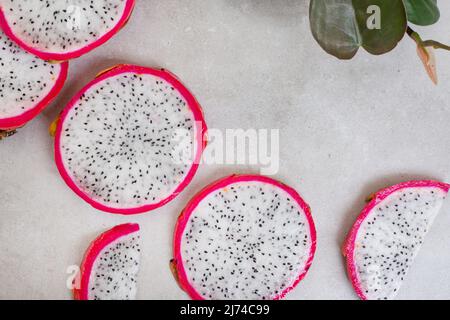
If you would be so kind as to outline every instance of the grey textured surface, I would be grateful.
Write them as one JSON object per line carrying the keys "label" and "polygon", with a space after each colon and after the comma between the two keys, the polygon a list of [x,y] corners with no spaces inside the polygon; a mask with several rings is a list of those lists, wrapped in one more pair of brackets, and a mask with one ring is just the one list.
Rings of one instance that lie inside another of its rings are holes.
{"label": "grey textured surface", "polygon": [[[318,231],[318,249],[310,273],[287,298],[294,299],[356,299],[355,293],[347,280],[340,248],[345,235],[363,206],[365,196],[387,185],[414,178],[432,178],[450,182],[450,54],[437,52],[440,85],[436,88],[426,76],[416,56],[414,44],[407,38],[391,53],[380,57],[370,56],[362,51],[350,62],[339,61],[323,52],[311,37],[307,14],[308,1],[242,0],[138,0],[134,15],[124,30],[104,46],[71,63],[69,79],[61,95],[44,113],[14,136],[0,143],[0,298],[70,299],[70,291],[66,289],[66,267],[79,263],[90,241],[102,231],[116,224],[130,221],[140,223],[143,233],[143,255],[138,298],[173,299],[188,297],[178,288],[169,271],[173,227],[179,213],[188,200],[203,186],[224,175],[236,172],[258,172],[258,167],[202,166],[192,184],[174,201],[160,210],[136,217],[115,216],[94,210],[77,197],[62,181],[53,162],[52,140],[47,133],[48,125],[74,94],[101,69],[123,62],[169,68],[184,81],[202,104],[208,124],[213,128],[279,128],[281,132],[281,167],[276,177],[296,188],[311,206]],[[450,224],[450,205],[448,202],[427,239],[399,295],[404,299],[450,298],[450,238],[448,232]],[[424,30],[423,34],[449,43],[450,2],[441,0],[442,16],[440,23]]]}

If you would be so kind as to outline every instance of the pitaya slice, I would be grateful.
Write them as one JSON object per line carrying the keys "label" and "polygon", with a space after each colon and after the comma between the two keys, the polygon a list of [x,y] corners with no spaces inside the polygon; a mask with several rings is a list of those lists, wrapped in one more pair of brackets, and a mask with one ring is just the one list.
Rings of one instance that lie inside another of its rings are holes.
{"label": "pitaya slice", "polygon": [[250,175],[242,175],[228,177],[212,184],[206,188],[193,198],[181,215],[176,226],[174,241],[174,258],[171,262],[171,267],[180,286],[194,299],[280,299],[296,286],[306,274],[312,262],[316,246],[316,233],[309,207],[294,189],[267,177]]}
{"label": "pitaya slice", "polygon": [[94,1],[88,0],[27,0],[23,1],[11,0],[0,0],[0,26],[9,37],[26,50],[43,59],[62,61],[78,57],[94,49],[107,41],[123,27],[131,15],[135,2],[134,0],[98,0]]}
{"label": "pitaya slice", "polygon": [[0,131],[10,131],[22,126],[31,120],[43,110],[61,90],[66,79],[67,75],[68,63],[57,64],[53,64],[43,61],[23,50],[6,37],[6,36],[0,29]]}
{"label": "pitaya slice", "polygon": [[449,189],[450,185],[433,181],[410,181],[393,186],[377,192],[363,210],[350,232],[343,250],[347,260],[347,271],[356,292],[361,299],[380,300],[391,299],[395,297],[436,216],[441,208]]}
{"label": "pitaya slice", "polygon": [[74,288],[74,298],[78,300],[131,300],[135,299],[137,290],[137,275],[139,270],[140,256],[140,243],[139,226],[136,224],[124,224],[115,227],[99,236],[89,247],[80,268],[79,288]]}
{"label": "pitaya slice", "polygon": [[103,73],[78,93],[71,101],[62,113],[56,129],[55,144],[55,157],[57,166],[67,185],[82,198],[97,209],[113,213],[126,214],[141,213],[155,209],[167,203],[183,190],[192,179],[197,169],[206,141],[206,126],[200,106],[192,95],[176,78],[167,71],[129,65],[120,65]]}

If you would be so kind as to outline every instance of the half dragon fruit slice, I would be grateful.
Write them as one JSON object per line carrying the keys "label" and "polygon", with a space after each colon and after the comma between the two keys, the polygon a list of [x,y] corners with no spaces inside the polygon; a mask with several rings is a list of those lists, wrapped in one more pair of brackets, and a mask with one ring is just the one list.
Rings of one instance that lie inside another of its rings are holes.
{"label": "half dragon fruit slice", "polygon": [[7,38],[5,34],[0,29],[0,131],[10,131],[15,129],[24,125],[38,115],[52,100],[61,90],[67,77],[68,63],[56,64],[51,64],[41,60],[18,47],[17,45]]}
{"label": "half dragon fruit slice", "polygon": [[103,73],[78,93],[71,101],[62,113],[58,122],[55,137],[55,158],[58,169],[68,186],[82,198],[97,209],[113,213],[126,214],[143,213],[157,208],[169,202],[187,186],[196,172],[206,141],[206,126],[200,106],[190,92],[168,71],[129,65],[120,65]]}
{"label": "half dragon fruit slice", "polygon": [[376,193],[364,209],[351,230],[344,246],[344,254],[347,259],[347,270],[355,290],[361,299],[380,300],[391,299],[395,297],[436,216],[440,210],[449,190],[450,185],[433,181],[410,181],[387,188]]}
{"label": "half dragon fruit slice", "polygon": [[139,226],[136,224],[122,224],[102,234],[91,244],[86,253],[80,269],[80,287],[74,290],[74,298],[78,300],[131,300],[135,299],[137,290],[137,275],[139,270],[140,256],[140,243]]}
{"label": "half dragon fruit slice", "polygon": [[64,0],[28,0],[24,1],[10,0],[0,0],[0,27],[9,37],[26,50],[43,59],[62,61],[78,57],[94,49],[107,41],[125,25],[131,15],[135,2],[134,0],[74,0],[70,1]]}
{"label": "half dragon fruit slice", "polygon": [[192,199],[179,218],[175,231],[174,244],[174,258],[171,262],[171,268],[180,286],[194,299],[281,299],[300,282],[306,274],[312,262],[316,246],[316,233],[309,207],[294,189],[267,177],[250,175],[228,177],[212,184]]}

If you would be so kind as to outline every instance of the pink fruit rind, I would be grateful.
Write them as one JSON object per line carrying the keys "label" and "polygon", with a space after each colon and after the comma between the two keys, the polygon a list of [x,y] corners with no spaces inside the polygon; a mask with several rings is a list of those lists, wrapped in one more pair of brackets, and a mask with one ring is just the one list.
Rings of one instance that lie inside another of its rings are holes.
{"label": "pink fruit rind", "polygon": [[117,226],[105,232],[98,237],[93,241],[89,247],[86,252],[82,263],[80,267],[80,287],[73,289],[74,300],[88,300],[89,281],[93,266],[97,258],[101,252],[105,247],[118,239],[122,237],[136,232],[140,230],[139,225],[130,223]]}
{"label": "pink fruit rind", "polygon": [[429,180],[419,180],[417,181],[410,181],[401,183],[379,191],[373,196],[369,203],[365,206],[349,233],[345,241],[343,249],[343,254],[347,259],[347,265],[346,263],[347,272],[355,291],[362,300],[367,300],[360,283],[354,260],[355,241],[360,227],[363,222],[369,215],[376,206],[394,192],[404,189],[424,187],[441,188],[444,192],[449,193],[450,185],[445,183]]}
{"label": "pink fruit rind", "polygon": [[215,182],[206,187],[195,196],[188,204],[181,214],[176,224],[174,236],[174,261],[179,284],[188,294],[193,300],[205,300],[189,282],[182,262],[181,247],[181,243],[184,231],[192,213],[201,201],[209,194],[217,190],[228,186],[228,185],[240,182],[261,182],[271,184],[287,192],[300,206],[305,213],[309,226],[311,238],[311,246],[308,259],[303,269],[291,285],[272,299],[277,300],[284,298],[291,290],[295,288],[298,284],[306,275],[312,263],[315,254],[317,237],[314,223],[309,206],[294,189],[278,181],[264,176],[254,175],[232,175]]}
{"label": "pink fruit rind", "polygon": [[[144,213],[158,208],[168,203],[184,190],[193,178],[198,168],[204,148],[206,147],[207,139],[206,140],[207,127],[201,107],[195,98],[181,82],[173,75],[169,72],[163,69],[159,70],[151,68],[132,65],[119,65],[107,70],[86,86],[76,95],[75,95],[61,114],[57,127],[55,137],[55,160],[57,168],[66,184],[80,197],[96,209],[107,212],[117,214],[127,215]],[[62,128],[65,120],[69,112],[84,93],[98,83],[103,81],[108,78],[116,76],[120,74],[129,72],[140,74],[149,74],[163,79],[169,83],[176,89],[177,89],[186,100],[194,116],[195,124],[197,128],[196,133],[197,150],[193,164],[184,180],[171,195],[157,203],[134,208],[130,208],[122,209],[109,207],[97,202],[92,199],[75,184],[65,167],[62,159],[61,148],[61,142]]]}
{"label": "pink fruit rind", "polygon": [[55,53],[43,52],[30,46],[23,41],[13,32],[1,7],[0,8],[0,27],[8,37],[24,49],[44,60],[49,60],[64,61],[76,58],[87,53],[105,43],[119,31],[127,22],[132,13],[135,4],[135,0],[127,0],[123,14],[118,23],[109,31],[97,40],[82,48],[68,53]]}
{"label": "pink fruit rind", "polygon": [[38,103],[32,109],[28,110],[20,115],[12,117],[0,119],[0,129],[5,130],[11,130],[15,129],[24,125],[30,121],[38,115],[44,108],[48,106],[59,93],[63,87],[65,82],[67,78],[68,70],[68,62],[64,62],[60,64],[60,69],[58,77],[53,87],[47,95]]}

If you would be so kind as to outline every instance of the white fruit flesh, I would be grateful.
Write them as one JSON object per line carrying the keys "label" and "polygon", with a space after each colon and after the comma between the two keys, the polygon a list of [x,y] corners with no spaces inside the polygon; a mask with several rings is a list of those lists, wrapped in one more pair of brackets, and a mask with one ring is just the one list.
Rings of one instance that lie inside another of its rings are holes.
{"label": "white fruit flesh", "polygon": [[375,206],[361,225],[356,237],[354,253],[354,260],[358,277],[363,294],[369,299],[393,299],[397,293],[435,218],[443,204],[446,194],[442,189],[434,187],[417,187],[402,189],[395,192]]}
{"label": "white fruit flesh", "polygon": [[54,86],[59,76],[61,66],[58,64],[51,64],[40,59],[24,51],[6,37],[0,29],[0,119],[10,118],[19,116],[33,108],[47,96]]}
{"label": "white fruit flesh", "polygon": [[99,254],[93,265],[89,280],[88,297],[89,300],[131,300],[135,299],[137,290],[137,275],[139,270],[140,254],[140,245],[139,240],[140,238],[138,233],[133,233],[122,237],[111,243],[102,250]]}
{"label": "white fruit flesh", "polygon": [[15,35],[29,46],[43,52],[66,53],[78,50],[94,42],[116,26],[123,14],[127,0],[98,0],[94,1],[88,0],[28,0],[24,1],[10,0],[1,0],[1,5],[9,25]]}
{"label": "white fruit flesh", "polygon": [[185,228],[181,244],[181,252],[184,268],[189,282],[198,293],[206,299],[272,299],[291,286],[304,270],[310,254],[312,242],[308,220],[302,208],[287,192],[273,185],[260,182],[239,182],[213,192],[206,196],[193,211]]}
{"label": "white fruit flesh", "polygon": [[163,79],[149,74],[139,75],[129,72],[110,77],[90,87],[76,103],[67,115],[62,127],[61,142],[61,155],[67,171],[77,186],[94,201],[111,208],[133,208],[160,202],[170,196],[185,179],[194,162],[197,146],[193,144],[196,131],[194,115],[183,96]]}

